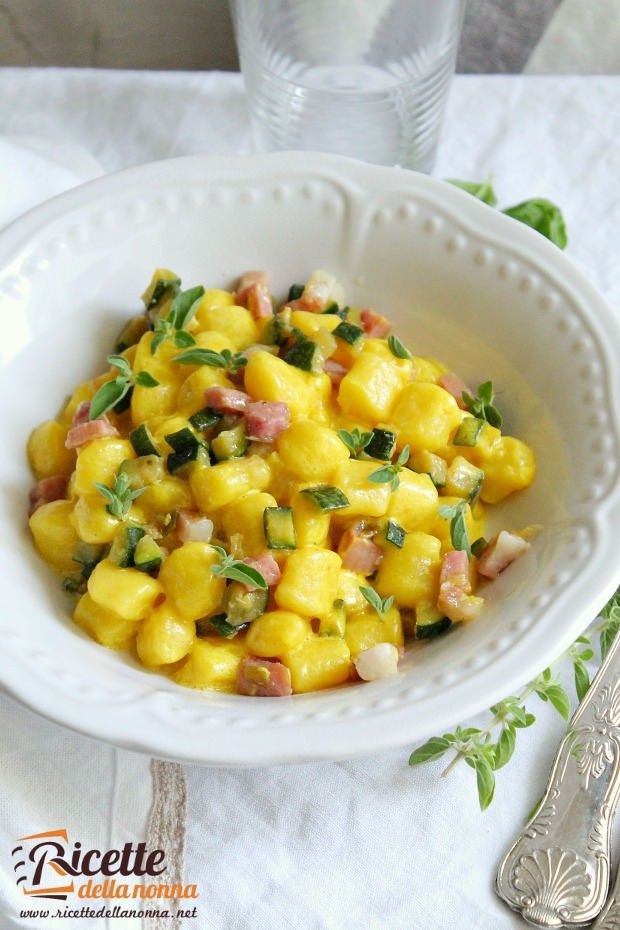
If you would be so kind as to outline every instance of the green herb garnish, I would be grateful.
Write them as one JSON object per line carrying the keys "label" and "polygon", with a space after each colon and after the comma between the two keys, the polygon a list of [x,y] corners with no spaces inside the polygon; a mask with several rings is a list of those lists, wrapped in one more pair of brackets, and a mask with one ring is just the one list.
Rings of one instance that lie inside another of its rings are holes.
{"label": "green herb garnish", "polygon": [[562,212],[555,204],[545,198],[538,198],[525,201],[502,211],[505,214],[531,227],[548,239],[561,249],[565,248],[568,242],[566,227]]}
{"label": "green herb garnish", "polygon": [[490,206],[497,206],[497,198],[491,181],[489,180],[482,182],[472,182],[453,179],[447,179],[449,183],[465,191]]}
{"label": "green herb garnish", "polygon": [[106,509],[108,513],[120,520],[125,520],[131,507],[132,502],[144,492],[147,488],[143,487],[132,489],[130,483],[131,479],[127,473],[122,472],[117,475],[113,486],[111,487],[95,481],[94,485],[97,489],[107,501]]}
{"label": "green herb garnish", "polygon": [[[569,695],[552,668],[548,668],[522,688],[516,695],[510,696],[490,708],[491,718],[484,728],[458,726],[454,732],[433,737],[411,754],[409,764],[413,766],[437,760],[449,752],[454,755],[441,775],[447,775],[460,761],[465,761],[476,773],[479,803],[482,810],[486,809],[493,799],[495,784],[495,773],[509,762],[515,750],[518,731],[534,724],[537,717],[527,709],[526,702],[533,695],[553,706],[564,719],[568,719],[571,707]],[[558,660],[570,659],[573,667],[575,692],[580,702],[589,688],[590,678],[586,663],[594,658],[593,637],[599,635],[601,661],[603,660],[620,628],[620,588],[601,612],[599,621],[592,626],[587,635],[581,635]],[[538,807],[538,802],[527,816],[528,821],[534,816]]]}
{"label": "green herb garnish", "polygon": [[178,293],[172,302],[167,318],[157,320],[151,346],[151,355],[155,353],[164,340],[171,339],[178,348],[187,348],[195,343],[195,339],[186,329],[188,324],[196,313],[200,300],[204,294],[204,287],[198,286]]}
{"label": "green herb garnish", "polygon": [[344,429],[338,429],[337,434],[341,440],[349,450],[353,458],[357,458],[370,442],[373,436],[373,432],[362,432],[357,426],[350,432]]}
{"label": "green herb garnish", "polygon": [[400,484],[399,474],[403,469],[409,457],[409,447],[407,444],[402,450],[395,462],[381,467],[368,476],[369,481],[375,483],[390,483],[392,491],[396,491]]}
{"label": "green herb garnish", "polygon": [[475,417],[479,419],[484,420],[494,427],[500,428],[502,424],[502,416],[498,410],[494,405],[494,393],[493,384],[490,380],[480,385],[477,390],[476,396],[471,395],[465,391],[462,395],[463,400],[466,405],[469,412]]}
{"label": "green herb garnish", "polygon": [[241,353],[237,353],[233,354],[230,350],[225,349],[220,352],[214,350],[199,348],[191,348],[186,351],[174,357],[174,361],[180,364],[189,365],[204,365],[222,369],[233,374],[237,372],[247,364],[247,357]]}
{"label": "green herb garnish", "polygon": [[450,528],[451,542],[454,549],[465,551],[469,556],[472,552],[465,523],[465,512],[468,505],[466,501],[462,501],[454,505],[444,505],[439,508],[439,515],[445,519],[450,519]]}
{"label": "green herb garnish", "polygon": [[212,549],[216,552],[219,558],[219,562],[211,567],[211,572],[215,575],[235,581],[239,581],[243,583],[263,590],[267,590],[268,586],[266,581],[262,574],[256,569],[248,565],[241,560],[236,559],[220,546],[212,545]]}
{"label": "green herb garnish", "polygon": [[105,382],[97,391],[91,401],[89,413],[89,420],[95,420],[119,404],[127,395],[134,385],[138,385],[149,388],[155,387],[160,383],[146,371],[139,371],[135,376],[127,359],[121,355],[110,355],[106,357],[108,363],[120,372],[114,380]]}
{"label": "green herb garnish", "polygon": [[411,360],[413,356],[400,340],[394,334],[390,334],[387,339],[388,346],[393,355],[398,358],[403,359]]}
{"label": "green herb garnish", "polygon": [[385,619],[385,616],[394,603],[394,596],[389,596],[384,599],[381,598],[374,588],[367,586],[359,586],[360,591],[366,600],[382,619]]}

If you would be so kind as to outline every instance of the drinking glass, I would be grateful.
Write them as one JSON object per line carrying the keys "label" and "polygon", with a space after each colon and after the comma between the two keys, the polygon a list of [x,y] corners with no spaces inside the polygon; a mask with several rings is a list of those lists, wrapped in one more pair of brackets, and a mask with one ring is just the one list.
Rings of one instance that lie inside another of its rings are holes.
{"label": "drinking glass", "polygon": [[465,0],[230,0],[256,146],[263,151],[282,149],[310,149],[350,155],[377,164],[395,165],[430,172],[434,162],[440,126],[449,84],[453,73]]}

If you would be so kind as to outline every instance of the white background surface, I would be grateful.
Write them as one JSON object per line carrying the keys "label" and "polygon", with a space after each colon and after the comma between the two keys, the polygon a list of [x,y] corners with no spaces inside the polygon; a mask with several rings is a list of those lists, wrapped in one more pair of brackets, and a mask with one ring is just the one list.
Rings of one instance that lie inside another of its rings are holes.
{"label": "white background surface", "polygon": [[[563,727],[546,705],[538,704],[539,722],[520,736],[516,759],[498,777],[497,800],[485,815],[478,812],[472,773],[464,766],[440,783],[437,766],[409,770],[406,750],[352,763],[242,771],[186,769],[189,793],[186,880],[200,884],[201,920],[183,922],[185,930],[245,930],[249,926],[303,930],[450,930],[455,927],[503,930],[523,925],[494,898],[492,886],[496,862],[543,788],[546,774]],[[249,151],[251,144],[240,81],[238,76],[0,70],[0,221],[85,177],[152,159],[188,153]],[[452,91],[436,175],[480,179],[492,174],[502,206],[534,195],[551,197],[563,207],[569,228],[570,251],[613,303],[620,308],[620,276],[616,246],[620,217],[620,78],[524,78],[457,77]],[[107,844],[112,830],[140,839],[149,804],[147,761],[67,734],[2,701],[0,787],[0,908],[2,927],[39,926],[10,919],[16,900],[9,856],[14,835],[69,824],[75,834]],[[122,790],[114,789],[113,768],[122,773]],[[81,927],[103,929],[103,924],[78,922]],[[22,137],[21,149],[7,135]]]}

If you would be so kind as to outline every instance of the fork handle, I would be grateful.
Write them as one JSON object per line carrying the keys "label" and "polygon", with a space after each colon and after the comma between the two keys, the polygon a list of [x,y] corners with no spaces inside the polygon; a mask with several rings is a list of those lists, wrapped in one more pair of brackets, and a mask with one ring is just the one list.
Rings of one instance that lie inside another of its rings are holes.
{"label": "fork handle", "polygon": [[[514,909],[521,912],[525,920],[539,928],[576,927],[592,921],[602,909],[608,892],[610,877],[610,837],[613,814],[620,797],[620,635],[618,635],[573,718],[559,748],[544,795],[536,811],[501,863],[497,874],[497,893]],[[611,923],[597,924],[598,930],[620,930],[620,904]]]}

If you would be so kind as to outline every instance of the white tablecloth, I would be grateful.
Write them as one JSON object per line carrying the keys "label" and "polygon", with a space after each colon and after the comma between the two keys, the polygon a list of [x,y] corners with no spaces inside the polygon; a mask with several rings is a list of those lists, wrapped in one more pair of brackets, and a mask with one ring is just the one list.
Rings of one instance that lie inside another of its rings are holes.
{"label": "white tablecloth", "polygon": [[[185,840],[185,881],[200,885],[199,918],[182,921],[181,930],[246,930],[251,926],[300,930],[466,930],[506,930],[523,926],[492,894],[496,861],[540,793],[563,726],[560,719],[541,703],[537,725],[521,734],[516,758],[498,777],[496,801],[487,813],[479,814],[471,771],[464,766],[440,782],[437,767],[407,768],[407,749],[356,762],[242,771],[208,770],[186,766],[187,835],[173,837],[179,849]],[[160,74],[6,69],[0,72],[0,225],[39,200],[100,172],[179,154],[249,151],[251,143],[240,78],[232,74]],[[616,244],[620,215],[620,78],[470,77],[457,77],[452,89],[436,174],[471,179],[493,178],[502,203],[509,204],[530,196],[548,196],[563,206],[569,228],[571,253],[608,297],[620,307],[620,273]],[[66,927],[129,930],[129,922],[87,919],[54,923],[18,916],[23,903],[15,887],[9,853],[17,835],[66,825],[86,843],[104,847],[128,840],[144,840],[152,789],[147,759],[86,740],[36,718],[4,698],[0,702],[0,927]],[[181,805],[182,780],[171,799]]]}

